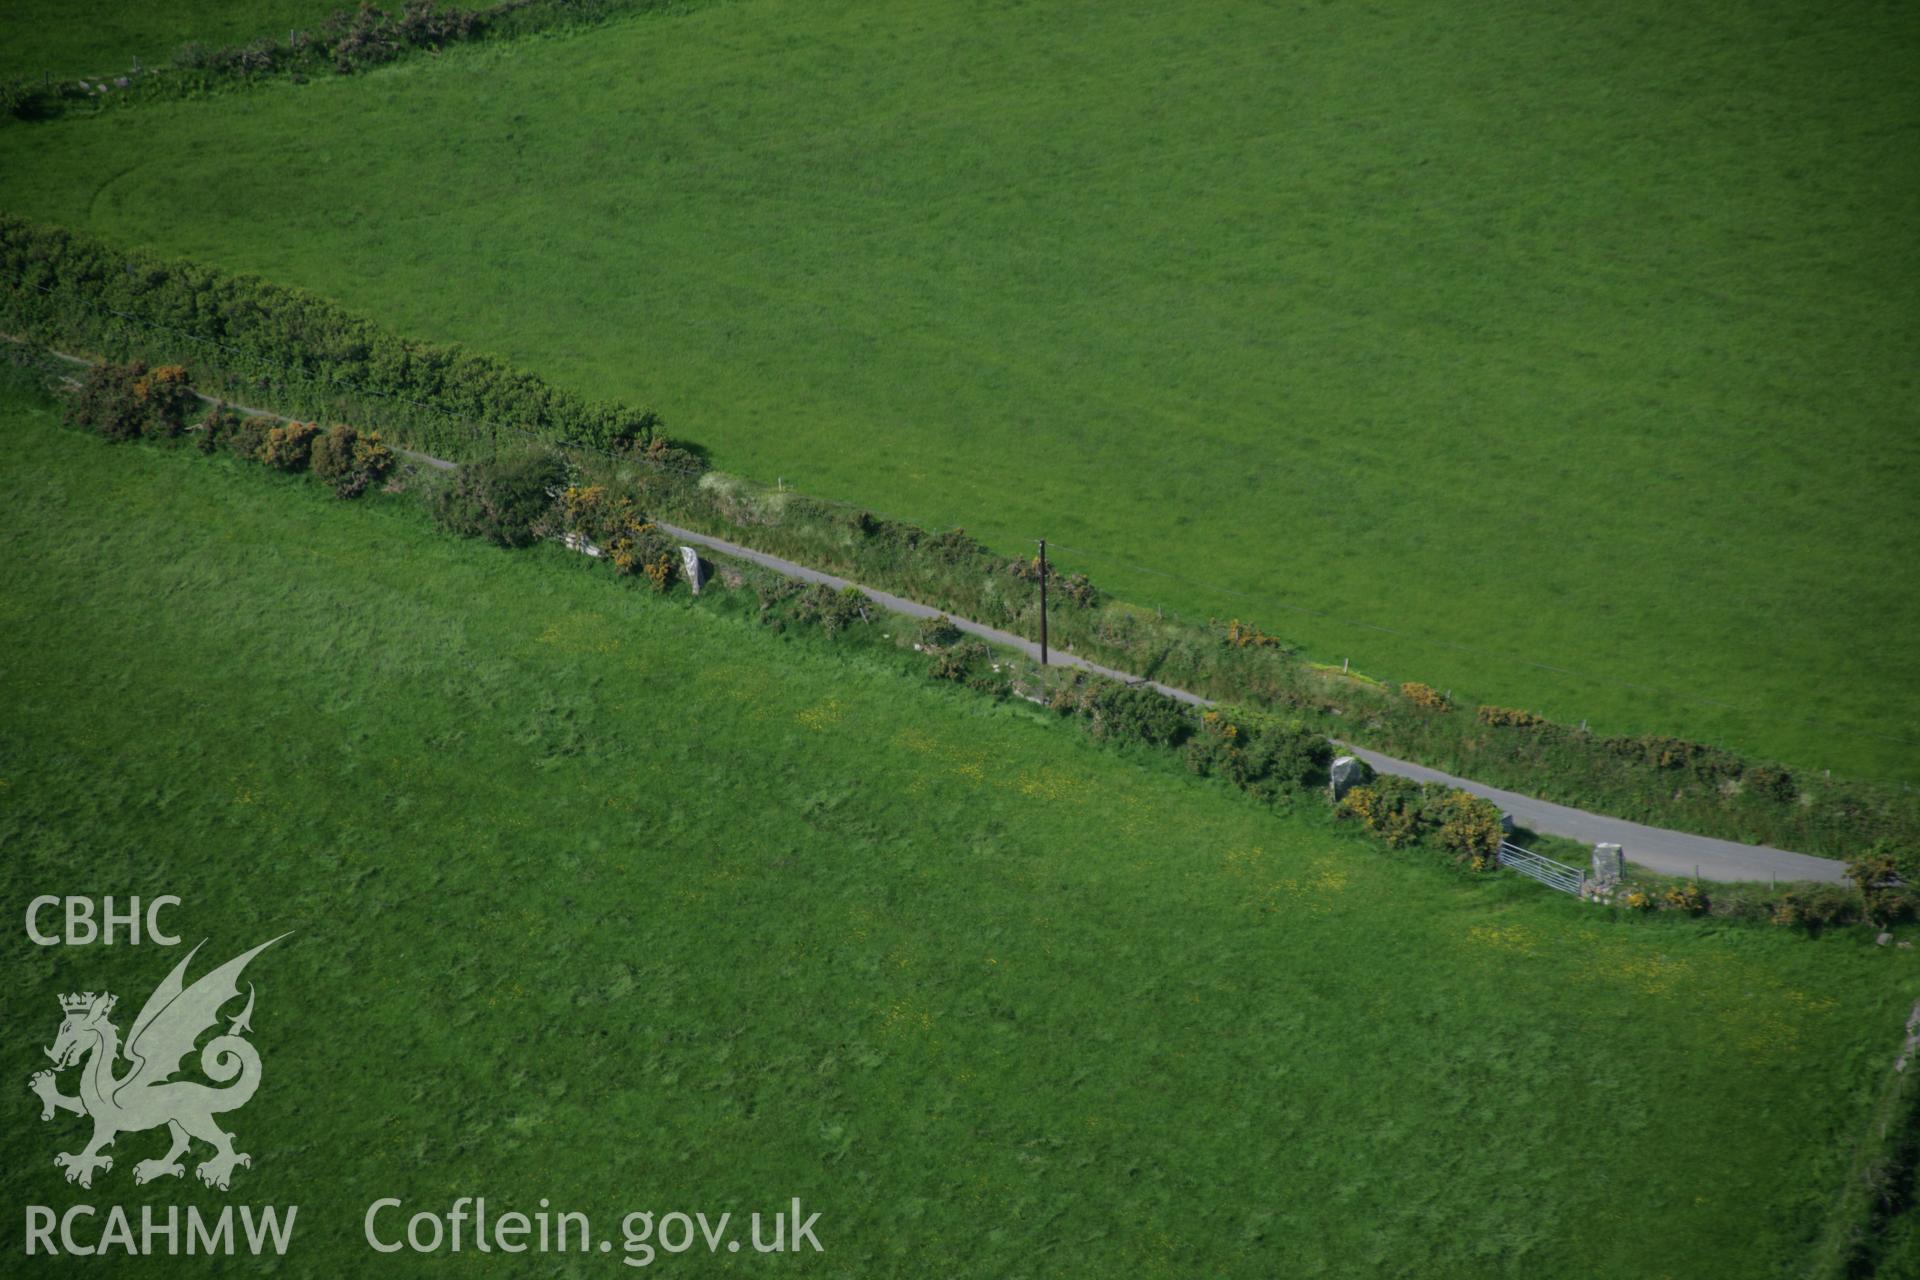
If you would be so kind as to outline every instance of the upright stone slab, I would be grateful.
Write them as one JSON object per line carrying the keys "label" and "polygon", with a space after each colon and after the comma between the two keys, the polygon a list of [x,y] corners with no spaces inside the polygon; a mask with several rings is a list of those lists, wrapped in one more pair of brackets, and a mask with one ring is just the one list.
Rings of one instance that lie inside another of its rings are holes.
{"label": "upright stone slab", "polygon": [[1602,843],[1595,846],[1592,857],[1592,880],[1596,887],[1609,887],[1619,883],[1624,874],[1624,855],[1621,845],[1610,843]]}
{"label": "upright stone slab", "polygon": [[1352,787],[1363,785],[1372,778],[1373,772],[1365,762],[1351,755],[1344,755],[1335,759],[1330,766],[1330,793],[1332,800],[1337,803]]}
{"label": "upright stone slab", "polygon": [[704,580],[702,563],[697,552],[694,548],[684,545],[679,548],[682,559],[683,573],[694,595],[700,594]]}
{"label": "upright stone slab", "polygon": [[1516,821],[1511,813],[1501,812],[1499,819],[1500,826],[1503,837],[1512,836],[1518,827]]}

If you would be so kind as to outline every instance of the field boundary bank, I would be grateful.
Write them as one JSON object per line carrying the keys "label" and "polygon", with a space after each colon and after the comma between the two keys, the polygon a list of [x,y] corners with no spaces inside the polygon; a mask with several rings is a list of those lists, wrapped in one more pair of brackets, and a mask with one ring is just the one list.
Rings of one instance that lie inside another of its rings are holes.
{"label": "field boundary bank", "polygon": [[160,52],[158,65],[143,65],[136,55],[132,65],[107,73],[56,72],[51,68],[0,78],[0,122],[27,125],[159,102],[250,91],[267,85],[354,74],[463,46],[506,42],[551,33],[586,30],[632,17],[689,12],[722,0],[503,0],[475,9],[434,2],[425,12],[411,9],[406,0],[388,0],[388,6],[344,4],[285,32],[263,32],[242,43],[211,47],[191,36]]}
{"label": "field boundary bank", "polygon": [[1904,1040],[1878,1091],[1865,1133],[1856,1146],[1846,1178],[1831,1209],[1810,1275],[1818,1280],[1841,1280],[1878,1274],[1886,1230],[1896,1220],[1920,1212],[1914,1202],[1916,1167],[1920,1162],[1920,1001],[1915,1002],[1904,1027]]}
{"label": "field boundary bank", "polygon": [[[108,357],[191,363],[198,382],[239,399],[262,394],[306,417],[335,416],[382,429],[392,441],[453,458],[491,455],[518,440],[611,454],[643,471],[644,509],[714,536],[750,540],[763,551],[922,600],[1013,634],[1038,634],[1030,568],[955,531],[938,535],[868,511],[710,471],[697,450],[667,449],[662,456],[621,450],[619,441],[666,443],[656,415],[578,397],[462,347],[410,343],[308,294],[142,253],[126,253],[56,228],[41,229],[0,213],[0,267],[11,267],[11,327],[35,341],[70,344]],[[1876,784],[1750,761],[1718,748],[1662,736],[1602,737],[1511,708],[1467,705],[1416,681],[1396,687],[1307,660],[1298,650],[1240,620],[1204,624],[1103,597],[1081,574],[1050,574],[1060,607],[1049,613],[1061,647],[1213,698],[1299,718],[1333,737],[1456,776],[1478,776],[1514,794],[1533,793],[1587,813],[1609,812],[1652,829],[1695,832],[1726,841],[1848,857],[1878,838],[1920,842],[1920,796],[1904,784]],[[243,327],[221,342],[122,308],[159,309],[172,320],[240,313]],[[327,354],[336,348],[361,353],[341,358],[378,373],[390,390],[359,385]],[[296,365],[283,364],[255,349],[279,350],[295,327],[311,335]],[[459,412],[413,398],[452,399]],[[512,408],[510,420],[481,416]]]}
{"label": "field boundary bank", "polygon": [[[1754,881],[1762,878],[1848,884],[1844,863],[1784,849],[1744,844],[1651,826],[1581,810],[1483,784],[1332,738],[1334,745],[1358,757],[1380,773],[1452,787],[1493,802],[1527,829],[1588,844],[1620,843],[1631,861],[1658,873],[1721,882]],[[1041,652],[1038,642],[906,597],[710,534],[655,519],[654,525],[678,540],[800,581],[840,590],[853,589],[886,611],[918,620],[946,619],[965,634],[1038,661]],[[1050,662],[1143,688],[1190,706],[1209,709],[1220,704],[1198,693],[1107,666],[1067,650],[1051,649]],[[458,470],[460,463],[418,450],[399,446],[396,451],[423,465],[442,471]],[[299,420],[273,410],[227,403],[235,412],[282,422]],[[90,368],[99,361],[44,347],[53,356],[78,368]],[[206,404],[225,403],[220,397],[197,390],[193,393]],[[2,335],[11,343],[29,345],[13,335]]]}

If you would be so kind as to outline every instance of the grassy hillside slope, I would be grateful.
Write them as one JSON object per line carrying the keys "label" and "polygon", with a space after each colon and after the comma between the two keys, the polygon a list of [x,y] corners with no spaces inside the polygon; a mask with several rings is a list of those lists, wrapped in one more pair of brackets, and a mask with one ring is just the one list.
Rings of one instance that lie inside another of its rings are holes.
{"label": "grassy hillside slope", "polygon": [[[442,1210],[458,1194],[587,1211],[605,1233],[629,1209],[751,1212],[800,1196],[823,1215],[807,1275],[1789,1275],[1809,1258],[1920,979],[1913,953],[1762,929],[1608,922],[1518,879],[1474,880],[1387,854],[1310,814],[1285,820],[1170,768],[1097,749],[1065,724],[902,677],[878,658],[749,626],[750,602],[652,598],[553,548],[512,554],[438,535],[404,499],[336,503],[318,486],[241,466],[64,432],[34,400],[0,401],[0,647],[0,885],[16,904],[36,892],[181,896],[172,924],[223,958],[287,928],[297,932],[251,969],[268,1084],[232,1124],[255,1158],[230,1195],[128,1179],[151,1137],[128,1135],[91,1193],[66,1186],[49,1158],[78,1144],[77,1121],[38,1124],[22,1091],[0,1168],[7,1203],[300,1204],[290,1275],[361,1271],[360,1216],[380,1195]],[[59,1021],[58,992],[109,987],[132,1008],[179,954],[150,948],[36,949],[15,929],[4,937],[5,1071],[23,1084]],[[434,1274],[488,1271],[470,1251],[442,1259]]]}
{"label": "grassy hillside slope", "polygon": [[1196,615],[1249,615],[1333,660],[1614,731],[1670,731],[1841,773],[1920,778],[1920,650],[1890,640],[1920,626],[1911,383],[1920,175],[1906,162],[1920,114],[1904,76],[1915,11],[1883,7],[1419,6],[1372,14],[1263,5],[797,5],[760,0],[558,38],[461,51],[358,78],[0,132],[5,207],[317,288],[412,333],[463,339],[593,393],[653,403],[732,468],[931,523],[961,523],[1009,550],[1049,534],[1063,561],[1134,597]]}

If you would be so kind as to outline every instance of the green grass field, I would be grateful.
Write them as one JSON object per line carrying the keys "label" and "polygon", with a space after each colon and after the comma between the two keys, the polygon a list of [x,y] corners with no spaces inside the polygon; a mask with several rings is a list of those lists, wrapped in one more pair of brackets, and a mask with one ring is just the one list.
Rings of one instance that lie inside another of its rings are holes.
{"label": "green grass field", "polygon": [[0,77],[52,75],[55,79],[121,74],[135,66],[164,67],[189,40],[212,46],[240,44],[277,33],[283,41],[291,28],[308,28],[333,10],[354,7],[343,0],[154,0],[131,4],[124,0],[0,0]]}
{"label": "green grass field", "polygon": [[1913,167],[1915,10],[1895,6],[1431,5],[1374,13],[1272,6],[787,4],[745,0],[573,35],[456,51],[359,77],[0,132],[0,203],[18,212],[313,287],[411,333],[467,340],[587,392],[651,403],[727,467],[932,524],[959,523],[1010,550],[1048,534],[1061,560],[1125,595],[1196,616],[1250,616],[1328,659],[1613,731],[1669,731],[1844,774],[1919,779],[1920,603],[1910,365],[1920,172]]}
{"label": "green grass field", "polygon": [[[267,1084],[232,1124],[255,1160],[228,1194],[128,1178],[154,1136],[128,1135],[90,1193],[66,1186],[50,1159],[80,1142],[76,1119],[37,1124],[24,1084],[59,1021],[58,992],[108,987],[132,1010],[180,953],[150,948],[40,949],[6,933],[5,1066],[17,1086],[0,1188],[8,1204],[299,1204],[288,1275],[426,1271],[365,1249],[360,1216],[381,1195],[443,1210],[459,1195],[587,1211],[606,1233],[627,1209],[749,1212],[804,1198],[827,1252],[790,1266],[805,1275],[1787,1276],[1806,1267],[1920,983],[1914,952],[1754,927],[1612,922],[1518,879],[1477,880],[1376,848],[1309,810],[1285,819],[1160,761],[1099,749],[1066,723],[903,675],[891,650],[769,633],[742,596],[656,598],[551,547],[514,554],[438,534],[408,497],[336,503],[317,485],[183,450],[103,445],[16,388],[0,400],[0,652],[0,880],[15,908],[34,892],[181,896],[173,925],[217,960],[294,929],[250,970]],[[502,1274],[499,1257],[443,1256],[433,1274]],[[565,1274],[618,1274],[617,1257],[544,1260]],[[712,1260],[662,1257],[668,1273],[710,1274]]]}

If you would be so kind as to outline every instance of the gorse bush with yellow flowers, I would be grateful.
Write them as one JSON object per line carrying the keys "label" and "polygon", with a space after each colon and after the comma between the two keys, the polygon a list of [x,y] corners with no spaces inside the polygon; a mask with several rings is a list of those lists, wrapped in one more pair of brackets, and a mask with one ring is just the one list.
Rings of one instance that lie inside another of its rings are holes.
{"label": "gorse bush with yellow flowers", "polygon": [[617,492],[603,484],[570,484],[557,496],[552,517],[558,529],[536,528],[537,533],[577,540],[583,550],[590,547],[599,551],[620,574],[643,576],[655,591],[665,591],[674,579],[674,550],[671,540],[650,522],[631,493]]}
{"label": "gorse bush with yellow flowers", "polygon": [[131,393],[143,420],[142,435],[176,437],[184,431],[188,418],[198,407],[198,399],[191,387],[187,370],[181,365],[162,365],[146,370],[133,379]]}
{"label": "gorse bush with yellow flowers", "polygon": [[1708,908],[1708,900],[1705,893],[1697,883],[1689,882],[1669,887],[1661,896],[1662,902],[1666,909],[1680,911],[1693,915],[1701,914]]}
{"label": "gorse bush with yellow flowers", "polygon": [[1630,867],[1630,878],[1606,892],[1590,893],[1591,899],[1634,914],[1679,915],[1793,928],[1816,934],[1825,930],[1865,923],[1883,927],[1912,916],[1909,906],[1880,904],[1882,914],[1876,913],[1872,893],[1838,884],[1803,882],[1783,883],[1715,883],[1707,886],[1695,880],[1665,877]]}
{"label": "gorse bush with yellow flowers", "polygon": [[1418,842],[1422,833],[1422,819],[1418,784],[1384,775],[1366,785],[1354,787],[1347,791],[1336,806],[1337,816],[1359,820],[1362,828],[1394,849],[1404,848]]}
{"label": "gorse bush with yellow flowers", "polygon": [[1349,789],[1335,807],[1336,816],[1357,820],[1366,831],[1395,849],[1428,843],[1451,854],[1455,863],[1474,871],[1489,871],[1498,867],[1498,854],[1503,835],[1498,808],[1487,801],[1464,791],[1383,774],[1365,784]]}
{"label": "gorse bush with yellow flowers", "polygon": [[1436,840],[1441,847],[1453,853],[1456,859],[1476,871],[1492,870],[1497,866],[1500,847],[1504,837],[1499,808],[1487,800],[1464,790],[1448,790],[1438,803]]}
{"label": "gorse bush with yellow flowers", "polygon": [[309,468],[314,440],[322,433],[317,423],[304,423],[295,421],[269,427],[260,449],[258,460],[269,468],[285,472],[302,472]]}
{"label": "gorse bush with yellow flowers", "polygon": [[192,390],[186,369],[177,365],[148,366],[135,360],[124,364],[103,364],[90,367],[74,394],[69,398],[65,420],[70,425],[87,428],[110,440],[122,441],[140,438],[167,440],[183,435],[200,402]]}
{"label": "gorse bush with yellow flowers", "polygon": [[139,438],[168,443],[189,436],[201,452],[211,454],[223,449],[236,457],[291,474],[311,470],[341,497],[355,497],[391,474],[397,459],[375,433],[364,434],[343,424],[324,429],[316,423],[293,421],[277,422],[264,416],[240,414],[217,400],[204,408],[186,367],[178,365],[147,366],[137,362],[92,366],[68,399],[65,421],[119,442]]}
{"label": "gorse bush with yellow flowers", "polygon": [[1225,643],[1232,648],[1245,648],[1289,650],[1289,646],[1282,640],[1263,631],[1253,624],[1245,622],[1235,617],[1223,625],[1214,620],[1210,620],[1210,625],[1217,629]]}
{"label": "gorse bush with yellow flowers", "polygon": [[331,486],[337,497],[349,499],[384,481],[393,471],[397,462],[396,454],[382,443],[378,432],[362,433],[347,424],[336,424],[311,441],[310,468],[315,476]]}
{"label": "gorse bush with yellow flowers", "polygon": [[1526,729],[1539,728],[1549,723],[1545,717],[1526,710],[1487,705],[1481,705],[1476,710],[1476,720],[1478,724],[1495,727]]}

